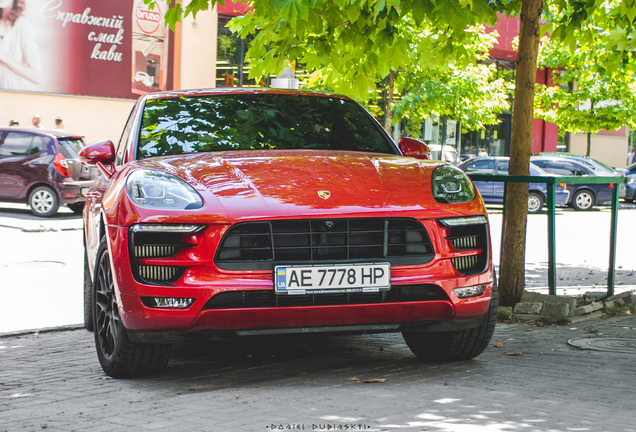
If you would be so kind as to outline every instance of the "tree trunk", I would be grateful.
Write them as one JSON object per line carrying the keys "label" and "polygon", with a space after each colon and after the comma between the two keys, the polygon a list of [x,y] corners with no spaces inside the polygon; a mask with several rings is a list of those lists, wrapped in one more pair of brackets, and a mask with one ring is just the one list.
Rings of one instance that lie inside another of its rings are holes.
{"label": "tree trunk", "polygon": [[[529,166],[532,144],[533,108],[537,64],[538,48],[540,37],[540,18],[543,5],[543,0],[522,0],[522,9],[520,19],[520,35],[515,86],[509,170],[510,175],[529,175]],[[499,304],[511,306],[520,301],[525,285],[525,255],[528,188],[528,183],[508,183],[506,198],[506,221],[504,229],[499,282]]]}
{"label": "tree trunk", "polygon": [[[588,156],[588,158],[591,154],[591,144],[592,134],[593,133],[589,132],[587,134],[587,141],[586,156]],[[590,113],[594,113],[595,105],[595,103],[593,99],[591,101]]]}
{"label": "tree trunk", "polygon": [[391,70],[388,77],[387,90],[387,98],[385,106],[385,121],[384,128],[387,133],[392,136],[393,113],[394,95],[394,91],[396,72],[393,70]]}

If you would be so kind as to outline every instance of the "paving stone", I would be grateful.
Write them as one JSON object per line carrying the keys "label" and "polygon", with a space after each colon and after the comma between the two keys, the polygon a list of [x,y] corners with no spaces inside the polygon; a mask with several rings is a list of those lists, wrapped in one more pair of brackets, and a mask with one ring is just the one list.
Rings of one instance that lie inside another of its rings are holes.
{"label": "paving stone", "polygon": [[594,311],[591,305],[583,305],[585,306],[577,307],[574,311],[573,316],[578,316],[588,314],[593,312]]}
{"label": "paving stone", "polygon": [[577,316],[571,317],[569,321],[573,324],[596,320],[602,318],[604,314],[603,311],[595,311],[593,312],[588,314]]}
{"label": "paving stone", "polygon": [[618,299],[623,299],[625,302],[626,300],[626,299],[631,297],[634,293],[631,291],[627,291],[622,293],[614,295],[604,300],[607,302],[609,302]]}
{"label": "paving stone", "polygon": [[546,301],[543,304],[541,315],[544,316],[561,317],[565,317],[569,316],[570,312],[569,304],[565,303],[557,303]]}
{"label": "paving stone", "polygon": [[625,303],[625,301],[621,298],[617,298],[611,301],[607,301],[604,303],[606,308],[613,307],[620,307],[624,305]]}
{"label": "paving stone", "polygon": [[533,314],[537,315],[541,314],[541,311],[543,307],[544,302],[519,302],[514,307],[514,314]]}

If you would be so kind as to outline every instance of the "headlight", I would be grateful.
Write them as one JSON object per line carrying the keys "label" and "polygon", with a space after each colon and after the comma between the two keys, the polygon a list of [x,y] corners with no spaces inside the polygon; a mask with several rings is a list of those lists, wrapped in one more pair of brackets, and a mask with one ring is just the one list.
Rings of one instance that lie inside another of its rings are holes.
{"label": "headlight", "polygon": [[176,210],[197,209],[203,207],[203,201],[201,197],[192,187],[182,180],[174,176],[167,174],[153,171],[143,170],[136,170],[127,179],[126,189],[130,198],[138,205],[144,207],[160,209],[169,209]]}
{"label": "headlight", "polygon": [[466,174],[458,168],[451,165],[444,165],[434,169],[432,175],[432,190],[434,198],[439,202],[444,203],[459,203],[472,201],[476,195],[472,183]]}

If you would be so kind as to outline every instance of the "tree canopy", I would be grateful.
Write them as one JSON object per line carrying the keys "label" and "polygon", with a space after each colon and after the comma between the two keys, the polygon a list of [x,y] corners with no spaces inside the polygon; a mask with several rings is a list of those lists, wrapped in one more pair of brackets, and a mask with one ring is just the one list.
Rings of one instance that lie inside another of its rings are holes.
{"label": "tree canopy", "polygon": [[[532,142],[533,103],[543,0],[258,0],[250,3],[255,9],[235,22],[235,29],[243,36],[256,34],[247,54],[252,60],[252,74],[259,75],[279,73],[294,60],[305,64],[308,69],[318,71],[339,90],[340,83],[347,83],[349,95],[360,99],[369,94],[379,80],[388,77],[393,81],[398,71],[404,71],[404,89],[411,73],[415,81],[418,72],[413,67],[453,70],[453,66],[465,66],[475,61],[477,52],[469,49],[470,34],[466,29],[484,24],[491,25],[497,20],[497,12],[520,16],[520,40],[517,61],[510,159],[510,175],[527,175]],[[616,50],[615,63],[620,63],[631,56],[636,45],[636,0],[548,0],[544,20],[549,16],[551,39],[564,43],[573,54],[578,44],[593,42],[596,30],[585,26],[592,17],[611,26],[609,38]],[[527,206],[527,184],[513,183],[507,185],[507,217],[504,235],[499,283],[500,291],[500,304],[511,305],[520,300],[524,285],[525,241]],[[185,15],[208,9],[216,0],[192,0],[183,10],[179,2],[174,3],[165,17],[170,28]],[[404,22],[422,30],[421,39],[415,43]],[[413,102],[427,93],[410,86]],[[143,0],[151,5],[155,0]],[[410,58],[411,51],[418,53]]]}

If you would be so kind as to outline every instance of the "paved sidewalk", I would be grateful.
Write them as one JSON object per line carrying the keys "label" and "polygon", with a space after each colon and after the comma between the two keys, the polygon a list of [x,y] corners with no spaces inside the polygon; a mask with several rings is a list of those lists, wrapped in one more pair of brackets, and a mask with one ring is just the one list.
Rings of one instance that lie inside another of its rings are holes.
{"label": "paved sidewalk", "polygon": [[[525,324],[498,324],[490,347],[476,360],[451,364],[423,364],[416,361],[398,335],[273,337],[194,346],[177,346],[165,375],[133,380],[110,380],[101,371],[93,347],[92,335],[83,330],[50,332],[0,338],[0,431],[186,431],[357,430],[403,432],[428,431],[452,432],[533,431],[636,431],[633,419],[633,397],[636,368],[636,317],[631,316],[583,323],[574,327],[535,327]],[[580,350],[568,345],[568,340],[586,338],[611,351]],[[387,380],[368,384],[363,380]],[[493,347],[500,340],[503,347]]]}

